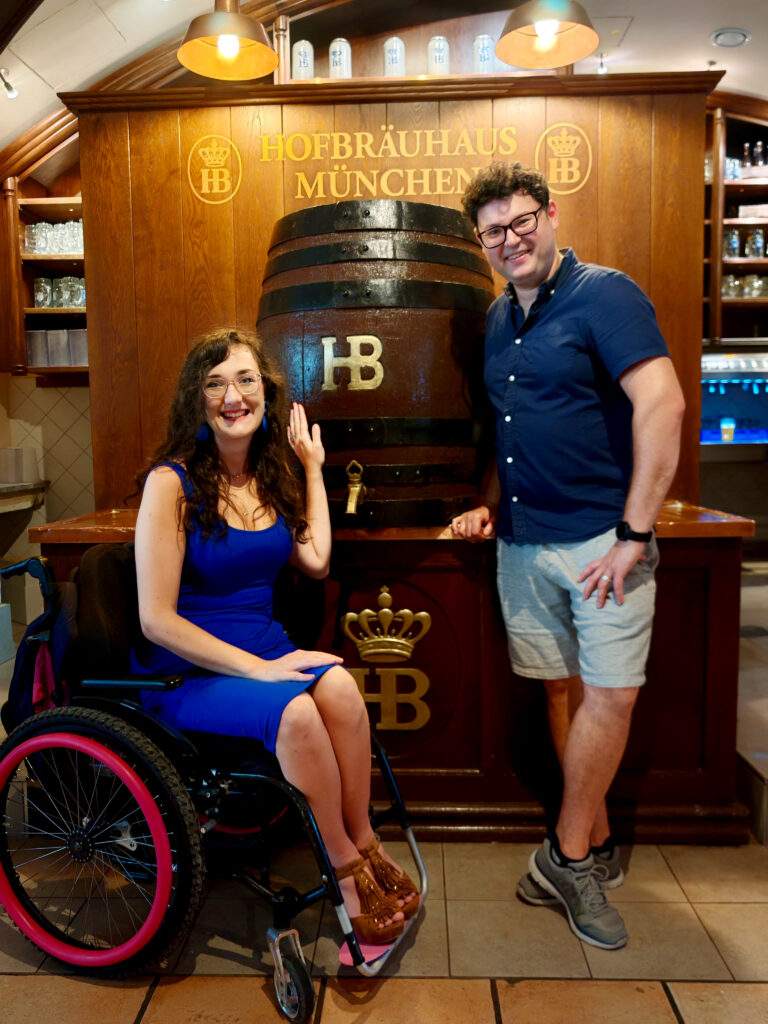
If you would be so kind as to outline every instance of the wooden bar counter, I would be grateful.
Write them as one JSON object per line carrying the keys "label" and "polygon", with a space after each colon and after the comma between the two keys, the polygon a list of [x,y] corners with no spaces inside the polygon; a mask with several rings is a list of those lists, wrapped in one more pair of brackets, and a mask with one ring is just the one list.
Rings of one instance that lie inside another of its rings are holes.
{"label": "wooden bar counter", "polygon": [[[436,839],[538,839],[557,811],[560,773],[548,737],[543,689],[538,682],[512,674],[495,589],[495,547],[452,540],[448,527],[336,530],[331,575],[324,583],[301,582],[289,603],[297,626],[318,649],[341,652],[366,697],[374,727],[390,754],[419,835]],[[735,797],[736,736],[741,542],[755,530],[752,520],[675,501],[664,504],[656,528],[661,553],[654,630],[646,682],[638,700],[629,744],[608,799],[616,834],[626,841],[734,843],[748,841],[748,812]],[[30,538],[52,562],[58,579],[65,579],[88,545],[132,540],[136,510],[112,509],[28,529]],[[408,629],[397,613],[405,608],[415,615]],[[387,606],[396,614],[388,625]]]}

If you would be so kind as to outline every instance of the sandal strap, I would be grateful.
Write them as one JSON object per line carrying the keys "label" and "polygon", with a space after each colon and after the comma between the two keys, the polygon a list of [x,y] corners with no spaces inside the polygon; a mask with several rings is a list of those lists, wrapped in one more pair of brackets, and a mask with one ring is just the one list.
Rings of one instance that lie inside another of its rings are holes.
{"label": "sandal strap", "polygon": [[399,871],[380,854],[380,842],[375,838],[364,847],[358,851],[369,860],[374,878],[379,886],[388,896],[403,897],[411,893],[419,894],[418,888],[404,871]]}
{"label": "sandal strap", "polygon": [[381,890],[372,876],[365,869],[366,862],[362,856],[333,870],[338,882],[348,877],[353,877],[360,904],[361,917],[367,917],[373,921],[383,921],[392,917],[400,910],[396,899],[385,893]]}
{"label": "sandal strap", "polygon": [[334,873],[337,880],[340,881],[348,877],[353,876],[364,866],[364,858],[361,856],[351,861],[344,865],[334,868]]}

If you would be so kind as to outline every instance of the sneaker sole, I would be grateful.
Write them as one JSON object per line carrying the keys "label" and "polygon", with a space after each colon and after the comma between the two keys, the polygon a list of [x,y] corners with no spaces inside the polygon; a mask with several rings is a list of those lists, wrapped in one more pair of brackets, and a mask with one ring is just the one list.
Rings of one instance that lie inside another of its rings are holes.
{"label": "sneaker sole", "polygon": [[550,906],[559,904],[559,900],[552,896],[540,897],[533,897],[528,895],[522,885],[518,884],[516,888],[517,895],[524,903],[534,906]]}
{"label": "sneaker sole", "polygon": [[618,874],[613,878],[599,881],[603,890],[616,888],[623,884],[625,876],[623,871],[620,867]]}
{"label": "sneaker sole", "polygon": [[570,928],[579,939],[595,947],[608,950],[616,950],[624,947],[627,943],[628,936],[614,943],[603,942],[581,931],[574,920],[566,901],[551,882],[543,874],[538,867],[535,858],[536,850],[530,854],[529,865],[529,871],[537,882],[561,904],[565,910]]}

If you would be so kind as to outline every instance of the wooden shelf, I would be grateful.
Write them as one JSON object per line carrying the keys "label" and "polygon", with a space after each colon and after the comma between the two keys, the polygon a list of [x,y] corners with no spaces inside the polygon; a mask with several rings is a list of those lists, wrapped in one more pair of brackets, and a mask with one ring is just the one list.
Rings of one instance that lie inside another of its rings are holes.
{"label": "wooden shelf", "polygon": [[726,257],[722,259],[723,264],[728,266],[737,265],[748,267],[763,269],[768,269],[768,257],[755,258],[745,257]]}
{"label": "wooden shelf", "polygon": [[753,226],[768,225],[768,218],[723,218],[723,225],[746,226]]}
{"label": "wooden shelf", "polygon": [[86,306],[75,306],[73,307],[25,307],[22,312],[26,315],[37,315],[48,316],[60,314],[86,314]]}
{"label": "wooden shelf", "polygon": [[61,254],[57,253],[36,254],[22,252],[21,257],[23,262],[43,263],[64,261],[84,263],[84,253]]}
{"label": "wooden shelf", "polygon": [[87,372],[89,369],[88,364],[84,366],[29,366],[26,370],[31,374],[71,374]]}
{"label": "wooden shelf", "polygon": [[62,222],[80,219],[82,215],[82,196],[71,197],[19,198],[18,204],[20,213],[26,216],[26,220],[37,221]]}
{"label": "wooden shelf", "polygon": [[761,297],[747,298],[739,296],[737,297],[727,297],[723,296],[721,299],[722,303],[733,306],[735,305],[748,307],[755,306],[764,306],[768,307],[768,297]]}

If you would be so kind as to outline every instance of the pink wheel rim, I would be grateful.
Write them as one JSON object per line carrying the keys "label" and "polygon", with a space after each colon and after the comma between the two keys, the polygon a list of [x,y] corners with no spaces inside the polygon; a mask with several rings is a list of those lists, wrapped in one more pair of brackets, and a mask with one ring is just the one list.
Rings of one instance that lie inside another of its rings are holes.
{"label": "pink wheel rim", "polygon": [[131,767],[123,761],[121,757],[96,741],[80,735],[61,732],[34,736],[15,747],[0,764],[0,790],[4,787],[11,773],[25,757],[44,749],[57,748],[73,749],[99,760],[111,770],[130,791],[149,825],[156,853],[157,881],[154,900],[149,914],[139,930],[127,941],[111,948],[98,950],[79,949],[61,941],[41,927],[23,906],[14,892],[4,872],[0,872],[0,899],[11,918],[24,934],[45,952],[71,964],[87,967],[109,966],[126,960],[144,947],[156,932],[162,921],[169,901],[172,885],[172,861],[170,845],[161,815],[146,786]]}

